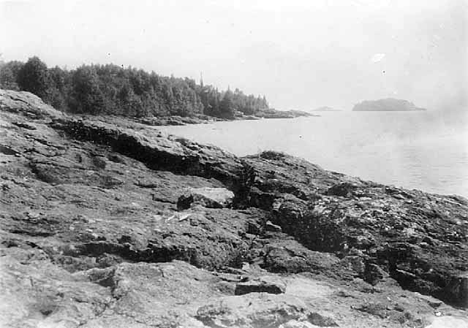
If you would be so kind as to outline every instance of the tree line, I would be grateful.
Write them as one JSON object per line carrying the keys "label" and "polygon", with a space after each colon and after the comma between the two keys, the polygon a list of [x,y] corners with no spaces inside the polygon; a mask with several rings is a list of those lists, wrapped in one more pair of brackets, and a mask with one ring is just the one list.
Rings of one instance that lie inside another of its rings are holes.
{"label": "tree line", "polygon": [[193,79],[160,76],[153,72],[149,73],[143,70],[130,67],[126,68],[114,64],[98,65],[83,65],[73,70],[69,70],[58,67],[48,68],[46,64],[37,57],[32,57],[25,63],[18,61],[0,62],[0,88],[7,89],[28,91],[35,94],[54,107],[65,112],[97,115],[104,114],[119,115],[131,117],[157,117],[178,115],[183,117],[204,115],[232,120],[237,114],[253,115],[257,112],[269,108],[268,103],[265,97],[246,95],[238,89],[221,91],[209,85],[204,85],[202,80],[198,85]]}

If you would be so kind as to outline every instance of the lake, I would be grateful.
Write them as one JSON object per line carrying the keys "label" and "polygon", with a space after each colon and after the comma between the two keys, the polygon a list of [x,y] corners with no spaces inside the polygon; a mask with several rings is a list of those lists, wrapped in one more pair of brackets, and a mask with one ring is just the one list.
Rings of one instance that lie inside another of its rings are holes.
{"label": "lake", "polygon": [[164,127],[158,129],[203,143],[213,144],[240,156],[253,154],[266,150],[275,150],[301,157],[326,169],[339,172],[377,182],[442,194],[456,194],[468,197],[468,129],[465,121],[453,116],[448,116],[440,112],[320,112],[321,117],[313,117],[290,119],[268,119],[253,121],[218,122],[210,124]]}

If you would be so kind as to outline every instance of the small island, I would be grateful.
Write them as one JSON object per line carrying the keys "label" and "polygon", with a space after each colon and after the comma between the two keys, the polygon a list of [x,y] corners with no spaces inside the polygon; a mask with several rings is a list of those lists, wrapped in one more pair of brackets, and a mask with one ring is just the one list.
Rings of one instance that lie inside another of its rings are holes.
{"label": "small island", "polygon": [[371,101],[364,101],[355,105],[352,110],[355,111],[418,111],[425,110],[427,109],[416,107],[413,103],[406,100],[390,98],[385,98],[387,99],[383,99]]}
{"label": "small island", "polygon": [[340,111],[342,110],[332,108],[328,106],[322,106],[312,110],[313,111],[329,112],[334,111]]}

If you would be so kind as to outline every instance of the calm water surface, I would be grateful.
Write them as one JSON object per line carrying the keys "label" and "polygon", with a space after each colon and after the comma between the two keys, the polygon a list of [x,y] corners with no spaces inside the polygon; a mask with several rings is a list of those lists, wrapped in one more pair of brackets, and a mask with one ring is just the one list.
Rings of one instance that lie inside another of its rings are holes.
{"label": "calm water surface", "polygon": [[214,144],[239,156],[252,154],[267,150],[281,151],[304,158],[329,170],[340,172],[378,182],[443,194],[457,194],[468,197],[468,132],[466,124],[455,119],[448,121],[436,113],[424,112],[334,112],[323,113],[321,117],[251,121],[221,122],[210,124],[175,127],[164,127],[160,129],[198,142]]}

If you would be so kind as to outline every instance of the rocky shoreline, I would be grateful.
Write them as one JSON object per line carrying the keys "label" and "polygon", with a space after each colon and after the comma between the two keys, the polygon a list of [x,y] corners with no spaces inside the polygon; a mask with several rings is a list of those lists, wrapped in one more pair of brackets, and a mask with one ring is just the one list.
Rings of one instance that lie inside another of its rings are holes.
{"label": "rocky shoreline", "polygon": [[233,119],[225,119],[204,115],[190,116],[186,117],[178,116],[156,117],[130,118],[122,118],[121,116],[113,115],[101,116],[97,115],[79,114],[74,115],[75,118],[83,120],[101,121],[103,122],[112,123],[121,126],[128,126],[133,127],[140,124],[148,126],[181,126],[195,124],[207,124],[217,122],[222,122],[269,119],[292,119],[300,117],[320,117],[320,115],[313,114],[301,111],[293,110],[286,111],[272,110],[263,110],[265,111],[260,111],[255,115],[247,115],[239,114]]}
{"label": "rocky shoreline", "polygon": [[298,158],[274,152],[239,158],[216,147],[203,145],[150,129],[144,124],[113,118],[108,120],[69,116],[55,110],[30,93],[0,90],[0,198],[1,278],[0,322],[6,327],[370,327],[442,327],[447,323],[467,326],[468,290],[468,200],[458,196],[445,196],[387,186],[328,171]]}
{"label": "rocky shoreline", "polygon": [[[229,119],[224,119],[202,115],[191,117],[170,116],[168,117],[149,117],[132,120],[136,123],[139,123],[151,126],[181,126],[193,124],[206,124],[216,122],[238,121],[249,120],[274,119],[291,119],[301,117],[320,117],[316,115],[305,112],[292,110],[288,111],[268,110],[258,112],[256,115],[248,115],[238,114],[233,120]],[[102,117],[101,120],[109,121],[109,117]],[[116,120],[121,122],[123,120],[119,117],[116,117]],[[84,118],[88,118],[90,116],[84,116]],[[96,120],[95,116],[92,120]]]}

